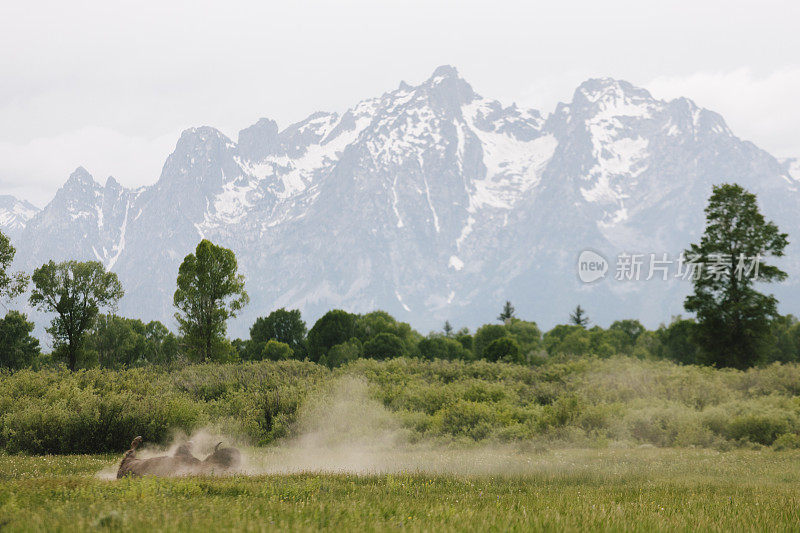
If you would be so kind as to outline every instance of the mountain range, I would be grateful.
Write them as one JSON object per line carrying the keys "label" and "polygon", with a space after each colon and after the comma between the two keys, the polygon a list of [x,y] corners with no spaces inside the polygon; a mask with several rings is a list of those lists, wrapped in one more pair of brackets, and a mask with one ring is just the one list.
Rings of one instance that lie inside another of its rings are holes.
{"label": "mountain range", "polygon": [[[283,129],[266,117],[239,132],[235,141],[209,126],[184,130],[154,185],[127,189],[111,177],[101,185],[83,168],[76,169],[43,210],[9,196],[0,196],[0,227],[18,247],[16,266],[29,271],[50,259],[98,260],[120,276],[126,291],[119,314],[173,324],[171,303],[179,263],[203,237],[235,250],[252,302],[230,327],[231,335],[244,335],[254,319],[278,307],[299,308],[310,322],[332,307],[358,312],[382,309],[424,331],[440,328],[444,321],[471,327],[494,320],[506,299],[512,301],[519,315],[548,327],[565,320],[577,303],[587,309],[593,322],[603,325],[620,318],[638,318],[651,328],[682,312],[682,301],[691,286],[683,280],[620,281],[613,279],[617,254],[677,254],[702,235],[705,204],[714,183],[737,182],[758,195],[762,212],[789,233],[791,244],[780,264],[791,274],[788,281],[770,288],[783,302],[782,311],[798,313],[800,263],[794,238],[800,225],[800,164],[795,160],[780,160],[735,135],[721,116],[684,98],[664,101],[625,81],[607,78],[587,80],[576,89],[571,100],[547,114],[481,97],[451,66],[441,66],[419,86],[405,84],[376,98],[364,100],[343,113],[319,112]],[[609,260],[606,278],[587,285],[577,277],[578,255],[589,248]]]}

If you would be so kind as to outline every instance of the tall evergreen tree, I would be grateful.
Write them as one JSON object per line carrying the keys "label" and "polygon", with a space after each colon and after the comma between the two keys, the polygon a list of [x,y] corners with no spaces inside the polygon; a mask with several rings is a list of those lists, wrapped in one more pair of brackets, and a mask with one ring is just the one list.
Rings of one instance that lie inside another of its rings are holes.
{"label": "tall evergreen tree", "polygon": [[570,315],[570,323],[581,327],[586,328],[590,322],[590,321],[584,310],[579,304],[574,311]]}
{"label": "tall evergreen tree", "polygon": [[765,264],[762,260],[768,256],[781,257],[788,242],[788,235],[780,232],[774,222],[767,222],[759,210],[755,195],[736,184],[725,184],[714,187],[706,210],[706,228],[699,244],[693,244],[685,253],[690,261],[698,264],[699,275],[694,276],[694,292],[686,298],[684,305],[687,311],[694,312],[698,318],[693,337],[699,346],[706,362],[719,366],[746,368],[756,362],[770,328],[771,320],[777,316],[777,301],[774,296],[763,294],[754,289],[755,282],[771,282],[784,280],[788,275],[774,265]]}
{"label": "tall evergreen tree", "polygon": [[443,327],[444,336],[449,338],[452,337],[454,329],[453,328],[449,321],[446,321]]}
{"label": "tall evergreen tree", "polygon": [[502,311],[498,317],[498,321],[505,322],[515,317],[515,309],[510,301],[506,301]]}

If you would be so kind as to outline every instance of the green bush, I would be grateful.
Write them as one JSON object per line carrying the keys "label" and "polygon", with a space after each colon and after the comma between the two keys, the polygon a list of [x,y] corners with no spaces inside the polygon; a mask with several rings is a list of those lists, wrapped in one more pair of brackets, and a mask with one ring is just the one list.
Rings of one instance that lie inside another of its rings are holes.
{"label": "green bush", "polygon": [[270,339],[266,343],[262,352],[262,359],[274,361],[287,360],[293,357],[294,353],[293,349],[286,343]]}
{"label": "green bush", "polygon": [[772,448],[777,451],[790,450],[800,449],[800,434],[792,433],[785,433],[777,438],[773,443]]}
{"label": "green bush", "polygon": [[344,343],[333,346],[329,351],[327,355],[322,357],[319,364],[324,364],[331,368],[336,368],[359,358],[362,354],[363,348],[358,338],[352,338]]}
{"label": "green bush", "polygon": [[422,339],[417,346],[421,357],[431,360],[435,359],[452,360],[459,359],[466,360],[471,358],[471,353],[457,340],[439,335],[440,336],[432,336]]}
{"label": "green bush", "polygon": [[442,431],[455,436],[464,435],[476,440],[481,440],[489,436],[497,418],[497,413],[486,404],[472,401],[461,400],[454,404],[442,410],[439,423]]}
{"label": "green bush", "polygon": [[406,346],[400,337],[392,333],[383,332],[378,334],[363,344],[363,356],[376,359],[388,359],[407,355]]}
{"label": "green bush", "polygon": [[763,414],[753,414],[741,415],[733,418],[729,423],[727,427],[727,433],[729,437],[735,440],[746,440],[765,445],[770,445],[774,443],[778,436],[786,433],[790,428],[789,423],[785,416],[779,413],[765,413]]}
{"label": "green bush", "polygon": [[719,447],[772,445],[776,450],[792,447],[800,434],[800,399],[798,395],[800,364],[777,364],[745,371],[723,370],[627,357],[551,357],[539,367],[501,362],[406,358],[354,360],[361,343],[355,337],[328,350],[332,370],[313,362],[293,360],[191,365],[170,372],[157,366],[115,370],[95,368],[70,373],[62,369],[0,371],[0,450],[12,453],[121,453],[137,433],[154,442],[168,442],[175,431],[189,432],[210,425],[261,446],[296,432],[297,413],[333,381],[349,375],[365,379],[364,392],[393,414],[413,441],[425,438],[466,440],[566,442],[595,446],[611,442],[665,446],[696,446]]}

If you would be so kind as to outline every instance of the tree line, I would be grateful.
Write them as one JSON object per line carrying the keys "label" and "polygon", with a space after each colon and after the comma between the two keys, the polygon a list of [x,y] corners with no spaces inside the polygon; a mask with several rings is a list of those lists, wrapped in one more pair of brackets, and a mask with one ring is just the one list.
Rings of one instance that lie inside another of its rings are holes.
{"label": "tree line", "polygon": [[[696,319],[677,318],[651,332],[635,319],[615,321],[609,328],[591,327],[587,311],[578,305],[565,323],[543,333],[535,322],[519,319],[511,302],[505,302],[495,324],[484,324],[473,333],[465,328],[457,330],[447,321],[441,330],[424,336],[382,310],[359,315],[338,309],[327,312],[308,329],[299,310],[279,309],[254,321],[247,339],[227,340],[227,323],[250,301],[234,253],[205,239],[180,263],[173,300],[178,331],[176,335],[160,322],[119,317],[114,312],[125,291],[115,273],[106,271],[100,262],[51,261],[34,270],[30,279],[23,273],[8,273],[15,251],[7,237],[0,232],[0,297],[9,300],[21,295],[31,281],[30,305],[54,315],[47,329],[53,340],[52,354],[41,355],[38,340],[31,335],[34,325],[19,311],[9,311],[0,322],[0,366],[14,369],[63,361],[70,370],[88,366],[121,367],[182,362],[305,359],[334,368],[361,357],[380,359],[406,356],[433,359],[481,359],[533,365],[555,355],[597,355],[627,354],[644,358],[664,358],[683,363],[744,368],[767,361],[800,361],[800,325],[793,315],[780,316],[776,298],[757,291],[754,284],[784,280],[787,275],[776,266],[762,263],[754,275],[742,278],[732,266],[711,276],[695,276],[693,293],[685,299],[685,310],[695,313]],[[700,241],[686,250],[701,263],[715,256],[781,257],[789,238],[759,212],[755,196],[737,185],[715,186],[706,209],[706,229]]]}

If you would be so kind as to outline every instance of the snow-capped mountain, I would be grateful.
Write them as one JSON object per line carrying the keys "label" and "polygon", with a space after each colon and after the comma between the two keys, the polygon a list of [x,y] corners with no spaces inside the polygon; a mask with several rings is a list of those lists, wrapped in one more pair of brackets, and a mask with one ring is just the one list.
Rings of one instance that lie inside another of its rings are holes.
{"label": "snow-capped mountain", "polygon": [[23,230],[28,221],[40,210],[38,208],[26,201],[18,199],[10,195],[0,195],[0,231],[7,235],[12,236]]}
{"label": "snow-capped mountain", "polygon": [[[128,191],[111,178],[101,187],[83,168],[75,171],[50,204],[28,221],[17,240],[19,263],[29,270],[52,258],[97,259],[119,274],[127,293],[121,305],[122,314],[171,321],[171,300],[179,263],[205,237],[236,251],[252,302],[230,329],[241,336],[256,317],[280,306],[300,308],[309,321],[335,306],[359,312],[382,308],[424,330],[440,326],[444,320],[471,326],[493,320],[503,300],[512,299],[520,315],[548,326],[565,319],[569,310],[580,302],[598,323],[634,316],[653,326],[679,313],[688,285],[681,282],[615,282],[612,278],[590,285],[580,283],[575,269],[579,252],[590,247],[612,260],[620,252],[677,254],[703,230],[703,207],[713,184],[736,181],[758,194],[765,213],[792,235],[798,226],[800,202],[795,162],[780,162],[751,143],[736,138],[720,116],[683,98],[664,102],[624,81],[592,79],[578,87],[569,104],[561,104],[548,116],[482,97],[451,67],[444,66],[417,87],[404,84],[380,97],[365,100],[343,113],[317,113],[281,131],[273,120],[262,119],[240,132],[236,143],[211,126],[185,130],[154,185]],[[798,285],[778,286],[778,295],[797,303]],[[787,259],[785,264],[796,279],[800,265]]]}

